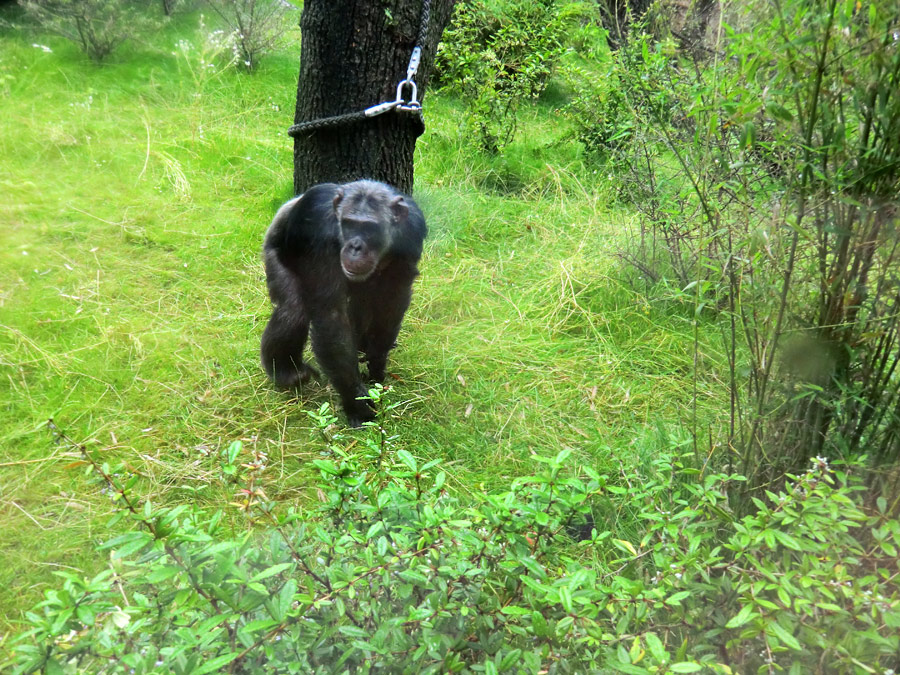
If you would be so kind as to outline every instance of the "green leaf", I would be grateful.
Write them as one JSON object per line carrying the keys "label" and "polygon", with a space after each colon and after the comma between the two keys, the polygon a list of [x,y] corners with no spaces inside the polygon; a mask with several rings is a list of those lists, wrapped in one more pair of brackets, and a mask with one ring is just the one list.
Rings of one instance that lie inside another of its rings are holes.
{"label": "green leaf", "polygon": [[113,551],[113,557],[117,559],[125,558],[138,551],[146,547],[150,543],[150,539],[149,535],[143,536],[147,533],[141,533],[142,536],[118,548]]}
{"label": "green leaf", "polygon": [[533,611],[531,615],[532,625],[534,632],[537,637],[546,637],[549,633],[549,628],[546,620],[541,613],[537,611]]}
{"label": "green leaf", "polygon": [[743,625],[756,616],[755,606],[751,604],[744,605],[737,615],[727,622],[726,627],[730,629],[737,628]]}
{"label": "green leaf", "polygon": [[414,570],[403,570],[399,572],[399,576],[405,580],[425,587],[428,583],[427,577],[421,573]]}
{"label": "green leaf", "polygon": [[752,121],[748,121],[744,125],[741,136],[740,143],[741,148],[744,149],[751,148],[755,144],[756,134],[755,127]]}
{"label": "green leaf", "polygon": [[634,547],[629,541],[625,540],[617,539],[613,539],[613,544],[619,549],[630,553],[635,556],[638,556],[637,552]]}
{"label": "green leaf", "polygon": [[145,577],[145,581],[151,584],[157,584],[176,575],[180,569],[176,566],[168,565],[155,568]]}
{"label": "green leaf", "polygon": [[325,460],[317,460],[312,460],[312,464],[318,468],[324,473],[331,475],[338,475],[339,471],[333,462]]}
{"label": "green leaf", "polygon": [[242,447],[242,441],[233,441],[227,449],[226,453],[227,461],[230,463],[234,463],[239,455],[241,451]]}
{"label": "green leaf", "polygon": [[696,663],[690,662],[678,662],[680,663],[675,663],[669,666],[669,669],[676,673],[688,673],[697,672],[702,670],[702,666]]}
{"label": "green leaf", "polygon": [[[773,621],[767,625],[767,633],[772,634],[782,643],[786,646],[796,651],[800,651],[802,649],[800,644],[797,639],[786,630],[776,621]],[[771,629],[771,633],[769,633],[769,629]]]}
{"label": "green leaf", "polygon": [[499,665],[499,672],[506,672],[512,665],[518,661],[522,653],[522,649],[511,649],[502,659]]}
{"label": "green leaf", "polygon": [[779,530],[773,530],[775,538],[783,545],[790,549],[797,551],[803,550],[803,548],[798,541],[788,534]]}
{"label": "green leaf", "polygon": [[640,638],[636,636],[632,641],[632,645],[628,653],[630,661],[634,664],[639,663],[645,653],[641,643]]}
{"label": "green leaf", "polygon": [[399,449],[396,454],[397,458],[404,464],[413,472],[417,472],[417,464],[415,458],[407,451],[403,449]]}
{"label": "green leaf", "polygon": [[519,616],[530,614],[533,612],[526,608],[513,605],[509,605],[511,606],[502,607],[501,612],[508,615]]}
{"label": "green leaf", "polygon": [[690,596],[692,594],[688,591],[682,591],[672,595],[665,599],[665,604],[669,605],[673,605],[680,606],[682,600]]}
{"label": "green leaf", "polygon": [[529,556],[524,556],[519,558],[519,562],[530,572],[536,577],[540,579],[545,578],[546,574],[544,570],[536,560]]}
{"label": "green leaf", "polygon": [[370,526],[366,534],[366,541],[371,540],[382,531],[384,530],[384,521],[378,520]]}
{"label": "green leaf", "polygon": [[767,112],[773,117],[783,121],[790,122],[793,118],[792,113],[782,106],[774,102],[769,102],[766,106]]}
{"label": "green leaf", "polygon": [[559,465],[563,465],[566,460],[570,456],[572,452],[572,448],[563,448],[557,455],[554,460],[554,464]]}
{"label": "green leaf", "polygon": [[627,663],[620,660],[614,660],[610,659],[607,663],[614,671],[627,673],[630,675],[647,675],[647,671],[645,668]]}
{"label": "green leaf", "polygon": [[668,660],[668,654],[662,642],[656,634],[652,632],[649,632],[644,635],[645,642],[650,653],[655,659],[661,662]]}
{"label": "green leaf", "polygon": [[781,587],[777,587],[777,594],[779,599],[786,608],[791,608],[792,604],[791,597],[787,590]]}
{"label": "green leaf", "polygon": [[271,577],[279,573],[292,566],[294,564],[289,562],[275,565],[259,573],[249,580],[252,582],[257,582],[263,579]]}
{"label": "green leaf", "polygon": [[846,613],[845,610],[836,604],[824,602],[820,602],[816,604],[818,609],[842,613]]}
{"label": "green leaf", "polygon": [[573,601],[570,589],[564,586],[559,589],[560,600],[563,607],[567,613],[573,613]]}
{"label": "green leaf", "polygon": [[228,618],[228,614],[220,614],[210,617],[200,622],[196,627],[196,631],[198,635],[204,635],[223,622]]}
{"label": "green leaf", "polygon": [[204,675],[218,670],[238,657],[239,652],[235,651],[215,658],[204,663],[198,670],[194,671],[192,675]]}
{"label": "green leaf", "polygon": [[279,624],[279,622],[272,619],[267,619],[263,620],[258,620],[249,622],[241,629],[249,634],[259,631],[271,628]]}
{"label": "green leaf", "polygon": [[339,632],[352,638],[365,640],[370,637],[370,633],[363,629],[352,625],[345,625],[338,628]]}
{"label": "green leaf", "polygon": [[267,607],[272,617],[278,621],[284,620],[293,602],[297,587],[297,581],[292,578],[286,582],[277,596],[273,598],[267,603]]}
{"label": "green leaf", "polygon": [[80,622],[87,626],[93,625],[94,619],[94,609],[87,605],[79,605],[76,609],[76,616]]}

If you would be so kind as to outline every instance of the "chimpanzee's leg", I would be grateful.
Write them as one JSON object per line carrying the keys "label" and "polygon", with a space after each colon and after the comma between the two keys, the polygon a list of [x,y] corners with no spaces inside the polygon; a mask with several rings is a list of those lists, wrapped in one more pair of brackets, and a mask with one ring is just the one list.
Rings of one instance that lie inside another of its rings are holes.
{"label": "chimpanzee's leg", "polygon": [[261,349],[261,361],[266,372],[276,385],[283,388],[295,388],[306,382],[316,374],[314,369],[302,360],[303,349],[308,335],[308,322],[299,314],[281,307],[276,307],[262,336]]}
{"label": "chimpanzee's leg", "polygon": [[266,254],[266,272],[270,295],[275,306],[262,337],[260,354],[263,368],[277,386],[285,388],[294,388],[308,381],[316,371],[303,361],[303,352],[308,334],[309,324],[300,295],[300,290],[293,273],[281,264],[274,255]]}

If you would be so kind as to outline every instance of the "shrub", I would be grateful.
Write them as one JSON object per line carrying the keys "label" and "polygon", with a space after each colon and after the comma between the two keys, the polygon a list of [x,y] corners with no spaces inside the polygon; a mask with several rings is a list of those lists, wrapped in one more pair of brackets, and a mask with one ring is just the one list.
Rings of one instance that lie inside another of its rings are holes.
{"label": "shrub", "polygon": [[248,70],[252,70],[262,56],[273,51],[283,44],[289,25],[289,14],[294,8],[284,0],[207,0],[208,4],[225,23],[231,32],[235,44],[239,51],[238,63]]}
{"label": "shrub", "polygon": [[[678,69],[672,67],[677,57],[677,47],[671,39],[658,40],[639,30],[640,24],[633,27],[630,42],[602,59],[596,59],[588,63],[567,63],[562,72],[573,93],[562,112],[572,121],[577,137],[593,160],[604,160],[614,151],[617,160],[631,149],[635,136],[650,119],[674,123],[673,115],[686,92]],[[640,79],[641,87],[634,86],[635,79]]]}
{"label": "shrub", "polygon": [[753,486],[781,481],[785,472],[800,472],[814,456],[842,457],[866,451],[873,463],[884,465],[900,460],[900,388],[898,382],[900,251],[898,247],[900,164],[900,52],[896,47],[900,23],[890,1],[874,0],[864,13],[848,3],[791,0],[777,6],[754,2],[752,23],[745,31],[730,30],[718,53],[704,61],[634,39],[617,52],[610,70],[628,110],[623,125],[602,117],[581,130],[616,167],[626,167],[622,190],[642,213],[640,237],[622,256],[662,290],[693,306],[698,314],[708,307],[720,313],[729,361],[730,419],[721,445],[738,449]]}
{"label": "shrub", "polygon": [[150,29],[156,24],[142,13],[139,6],[126,0],[19,0],[22,6],[44,29],[62,36],[76,43],[84,53],[97,63],[102,62],[122,43],[142,31]]}
{"label": "shrub", "polygon": [[175,673],[420,672],[619,672],[630,673],[751,672],[878,672],[895,662],[900,637],[900,525],[886,516],[883,500],[870,515],[862,511],[857,480],[819,458],[781,493],[766,495],[752,515],[737,520],[728,507],[727,489],[742,478],[705,472],[677,453],[663,455],[638,475],[601,476],[584,466],[572,473],[569,450],[536,459],[543,471],[514,481],[507,491],[463,498],[451,494],[437,462],[423,463],[376,424],[352,443],[334,431],[335,418],[325,405],[315,416],[328,452],[318,461],[320,506],[281,514],[265,497],[265,456],[234,443],[222,455],[223,476],[237,483],[235,506],[257,526],[242,533],[221,513],[207,514],[192,507],[161,508],[138,502],[132,491],[138,477],[116,478],[118,471],[84,456],[135,527],[101,546],[111,554],[109,568],[88,580],[68,571],[27,618],[29,627],[14,646],[13,672]]}
{"label": "shrub", "polygon": [[565,49],[567,31],[586,11],[583,4],[553,0],[504,0],[500,2],[489,0],[466,0],[458,4],[451,26],[445,31],[436,58],[436,70],[439,81],[446,89],[461,94],[468,108],[468,125],[482,149],[493,154],[499,151],[512,139],[516,129],[516,115],[520,105],[539,96]]}

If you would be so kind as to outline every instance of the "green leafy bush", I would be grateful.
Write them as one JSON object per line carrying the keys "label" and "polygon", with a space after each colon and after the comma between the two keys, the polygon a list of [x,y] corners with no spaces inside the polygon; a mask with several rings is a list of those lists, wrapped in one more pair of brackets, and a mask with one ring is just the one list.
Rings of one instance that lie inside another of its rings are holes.
{"label": "green leafy bush", "polygon": [[436,59],[437,77],[444,88],[462,95],[468,107],[469,129],[485,152],[496,153],[509,143],[516,131],[516,115],[520,105],[539,96],[565,49],[567,33],[578,18],[585,15],[586,10],[584,4],[554,0],[465,0],[458,4],[451,26],[445,31]]}
{"label": "green leafy bush", "polygon": [[[594,160],[607,158],[610,151],[626,152],[631,146],[636,133],[641,133],[640,127],[650,119],[672,124],[676,121],[673,116],[678,112],[677,104],[691,92],[686,90],[679,70],[672,67],[677,57],[676,43],[670,39],[659,40],[640,30],[640,24],[634,26],[629,42],[615,52],[607,53],[605,58],[566,63],[562,70],[564,78],[572,90],[572,94],[563,111],[576,129],[576,136]],[[637,80],[641,86],[634,86]]]}
{"label": "green leafy bush", "polygon": [[352,442],[335,432],[335,418],[325,405],[315,415],[327,450],[319,461],[318,507],[280,512],[264,497],[265,456],[234,443],[222,453],[223,476],[237,484],[235,505],[254,526],[241,533],[231,518],[186,507],[158,508],[133,496],[136,475],[119,482],[117,469],[87,461],[135,527],[102,545],[110,556],[109,568],[91,579],[61,571],[62,587],[46,591],[14,648],[14,673],[205,673],[478,672],[565,673],[609,671],[630,673],[751,672],[879,672],[894,663],[900,643],[900,525],[886,516],[883,500],[870,515],[862,510],[856,480],[819,459],[780,494],[768,494],[753,514],[738,521],[729,510],[726,490],[741,477],[706,473],[675,453],[661,456],[639,475],[603,476],[584,466],[573,472],[570,451],[534,459],[544,468],[535,475],[515,480],[507,491],[462,497],[450,493],[437,462],[422,463],[377,424]]}

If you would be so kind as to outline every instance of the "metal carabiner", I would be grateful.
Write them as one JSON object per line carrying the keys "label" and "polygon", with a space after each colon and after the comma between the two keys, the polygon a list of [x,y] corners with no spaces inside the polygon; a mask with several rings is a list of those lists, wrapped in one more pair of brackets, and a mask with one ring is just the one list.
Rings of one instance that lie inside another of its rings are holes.
{"label": "metal carabiner", "polygon": [[364,115],[367,117],[372,117],[380,115],[393,109],[401,105],[402,101],[395,100],[381,103],[370,107],[364,110]]}

